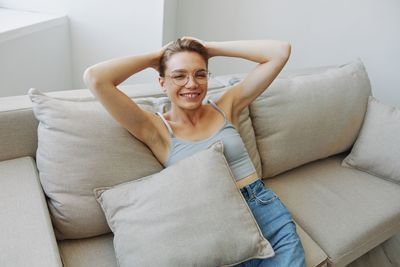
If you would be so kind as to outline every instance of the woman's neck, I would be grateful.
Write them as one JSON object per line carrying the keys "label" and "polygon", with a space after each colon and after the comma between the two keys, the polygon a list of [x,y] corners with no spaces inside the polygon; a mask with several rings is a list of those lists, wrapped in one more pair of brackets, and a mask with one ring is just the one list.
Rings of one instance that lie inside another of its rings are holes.
{"label": "woman's neck", "polygon": [[171,108],[170,115],[170,120],[179,124],[189,124],[193,126],[196,126],[206,113],[206,108],[205,110],[204,105],[202,105],[195,109],[190,110],[188,109],[183,109],[173,104]]}

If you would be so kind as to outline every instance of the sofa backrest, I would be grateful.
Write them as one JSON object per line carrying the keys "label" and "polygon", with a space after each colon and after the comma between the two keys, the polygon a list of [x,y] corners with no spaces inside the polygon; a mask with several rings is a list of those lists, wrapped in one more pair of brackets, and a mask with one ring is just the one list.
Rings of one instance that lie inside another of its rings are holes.
{"label": "sofa backrest", "polygon": [[[250,115],[255,122],[257,145],[262,152],[262,171],[264,177],[272,177],[284,171],[317,159],[342,152],[351,148],[359,131],[366,109],[368,95],[371,95],[371,86],[364,66],[360,60],[339,66],[327,66],[282,72],[270,86],[250,107]],[[0,98],[0,160],[29,156],[35,157],[37,146],[37,131],[38,123],[33,114],[31,101],[27,95]],[[157,98],[165,98],[157,83],[148,83],[118,87],[132,98],[152,97]],[[50,96],[62,99],[75,99],[93,101],[95,96],[87,89],[46,92]],[[210,82],[210,91],[223,91],[230,87],[232,80],[240,80],[245,74],[237,74],[218,76]],[[307,145],[310,137],[314,140],[312,146]],[[261,171],[261,166],[257,166],[259,174]],[[317,129],[317,131],[306,132],[312,130]],[[315,133],[320,137],[316,139]],[[297,152],[293,154],[294,147]]]}
{"label": "sofa backrest", "polygon": [[[0,111],[0,161],[26,156],[30,156],[34,157],[37,146],[37,133],[36,131],[38,123],[33,114],[32,109],[28,107],[19,109],[3,110]],[[8,97],[7,101],[13,101],[13,97]],[[2,107],[1,102],[6,102],[0,99],[0,107]]]}

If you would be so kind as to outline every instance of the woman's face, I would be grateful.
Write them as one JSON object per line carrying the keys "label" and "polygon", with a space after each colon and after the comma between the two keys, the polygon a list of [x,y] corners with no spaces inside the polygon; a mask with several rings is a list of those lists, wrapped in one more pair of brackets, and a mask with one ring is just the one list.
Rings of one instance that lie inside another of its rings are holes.
{"label": "woman's face", "polygon": [[165,77],[161,77],[158,79],[163,90],[174,104],[184,109],[195,109],[201,106],[203,100],[207,93],[207,81],[208,73],[206,63],[198,53],[184,51],[186,52],[180,52],[175,54],[170,57],[166,64]]}

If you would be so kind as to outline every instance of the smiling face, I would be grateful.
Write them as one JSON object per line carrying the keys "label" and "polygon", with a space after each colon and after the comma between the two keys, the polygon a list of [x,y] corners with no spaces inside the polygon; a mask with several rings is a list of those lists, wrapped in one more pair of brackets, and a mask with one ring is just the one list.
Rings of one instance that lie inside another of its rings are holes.
{"label": "smiling face", "polygon": [[[203,100],[207,93],[207,70],[207,66],[205,61],[198,53],[185,51],[186,52],[180,52],[173,55],[169,58],[166,64],[165,77],[159,77],[159,81],[163,91],[167,94],[172,103],[183,109],[195,109],[201,106]],[[180,81],[184,80],[186,74],[190,77],[185,85],[176,85]]]}

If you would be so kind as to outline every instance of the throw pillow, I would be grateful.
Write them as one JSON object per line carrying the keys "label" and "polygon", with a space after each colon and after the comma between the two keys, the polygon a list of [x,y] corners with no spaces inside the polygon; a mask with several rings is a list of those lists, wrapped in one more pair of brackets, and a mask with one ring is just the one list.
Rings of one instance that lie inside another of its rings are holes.
{"label": "throw pillow", "polygon": [[371,89],[369,79],[362,61],[358,60],[341,66],[327,68],[323,71],[319,70],[308,73],[304,70],[304,74],[295,74],[276,79],[265,92],[260,95],[250,106],[250,116],[253,123],[257,146],[260,154],[263,178],[273,177],[284,172],[310,162],[343,152],[349,149],[354,142],[361,127]]}
{"label": "throw pillow", "polygon": [[400,167],[399,163],[400,155],[400,109],[384,104],[373,96],[369,96],[367,109],[361,130],[353,147],[350,153],[342,162],[341,166],[354,168],[391,181],[400,184]]}
{"label": "throw pillow", "polygon": [[223,153],[223,143],[219,141],[207,149],[182,160],[158,173],[111,187],[100,188],[94,189],[94,193],[106,216],[108,223],[114,234],[114,247],[118,263],[120,267],[143,266],[163,266],[167,267],[188,266],[232,266],[253,258],[267,258],[273,256],[274,252],[268,241],[264,238],[250,209],[237,187]]}
{"label": "throw pillow", "polygon": [[[58,240],[90,237],[110,232],[104,214],[93,196],[93,188],[103,186],[110,186],[155,173],[164,169],[149,149],[115,121],[98,101],[88,100],[63,100],[54,98],[44,94],[36,89],[31,89],[28,94],[33,104],[34,115],[39,120],[38,131],[38,147],[36,153],[36,159],[40,181],[47,198],[50,213],[56,236]],[[136,101],[144,109],[150,110],[155,108],[150,99]]]}

